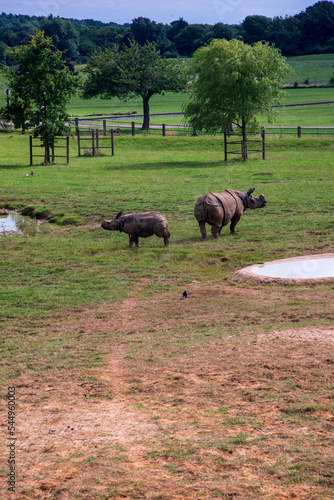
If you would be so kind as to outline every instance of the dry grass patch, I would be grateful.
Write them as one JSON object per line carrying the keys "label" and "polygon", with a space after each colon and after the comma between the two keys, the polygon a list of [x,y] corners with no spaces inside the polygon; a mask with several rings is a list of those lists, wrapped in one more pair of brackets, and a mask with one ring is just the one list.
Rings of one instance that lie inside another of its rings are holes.
{"label": "dry grass patch", "polygon": [[[96,342],[103,353],[101,362],[89,367],[82,366],[51,368],[39,374],[27,369],[11,383],[17,387],[17,436],[18,478],[16,498],[106,499],[198,499],[202,498],[259,499],[329,499],[333,497],[333,484],[334,362],[333,353],[334,331],[330,325],[330,308],[325,305],[328,300],[328,285],[321,284],[308,287],[237,284],[226,281],[220,285],[209,286],[196,282],[188,283],[189,297],[183,300],[181,289],[147,295],[150,283],[144,280],[137,283],[129,299],[117,304],[104,304],[96,310],[72,311],[54,327],[52,335],[70,331],[80,335],[82,349]],[[1,463],[6,464],[6,425],[1,426]],[[5,483],[0,489],[5,495]]]}

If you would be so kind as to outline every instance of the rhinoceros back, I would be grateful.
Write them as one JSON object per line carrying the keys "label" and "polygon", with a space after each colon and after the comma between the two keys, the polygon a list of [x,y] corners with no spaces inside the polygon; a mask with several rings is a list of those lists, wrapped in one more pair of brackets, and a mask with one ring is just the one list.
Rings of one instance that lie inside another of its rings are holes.
{"label": "rhinoceros back", "polygon": [[157,212],[147,212],[143,213],[132,213],[124,216],[124,222],[122,230],[129,234],[134,234],[145,238],[153,235],[154,234],[163,237],[167,231],[168,225],[167,220],[165,216]]}
{"label": "rhinoceros back", "polygon": [[199,198],[196,203],[194,213],[195,216],[198,221],[202,220],[212,225],[215,225],[221,227],[229,223],[233,216],[237,213],[243,213],[243,205],[241,200],[238,195],[238,192],[230,190],[219,193],[211,192]]}

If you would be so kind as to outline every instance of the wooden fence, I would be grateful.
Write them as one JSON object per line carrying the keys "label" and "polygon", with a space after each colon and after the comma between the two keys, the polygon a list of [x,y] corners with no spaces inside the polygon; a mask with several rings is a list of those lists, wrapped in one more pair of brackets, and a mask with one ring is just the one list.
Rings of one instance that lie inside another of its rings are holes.
{"label": "wooden fence", "polygon": [[319,127],[307,126],[303,127],[299,126],[292,127],[288,126],[266,126],[264,128],[268,134],[281,135],[279,136],[288,135],[296,135],[297,137],[301,137],[307,135],[325,136],[330,135],[334,135],[334,127]]}
{"label": "wooden fence", "polygon": [[[181,125],[151,124],[148,131],[141,131],[141,123],[137,123],[124,117],[123,119],[111,118],[103,119],[99,118],[75,119],[76,129],[77,131],[80,124],[80,130],[87,129],[97,129],[105,136],[107,128],[113,128],[114,133],[122,134],[130,134],[133,136],[137,134],[171,136],[192,135],[192,131],[189,127]],[[325,136],[330,135],[334,135],[334,127],[298,126],[267,126],[262,128],[267,134],[280,135],[295,135],[299,137],[307,135]]]}
{"label": "wooden fence", "polygon": [[[30,165],[33,165],[33,159],[39,157],[44,159],[44,164],[46,165],[50,163],[50,162],[54,163],[55,158],[62,158],[66,159],[66,164],[69,164],[69,136],[55,138],[55,142],[61,141],[66,141],[65,145],[55,144],[54,147],[49,147],[47,140],[44,146],[39,141],[39,145],[34,143],[34,139],[32,135],[29,136],[30,152]],[[34,154],[34,149],[37,148],[42,149],[43,154]],[[66,149],[66,154],[61,155],[55,153],[62,149]],[[40,138],[36,138],[36,140],[40,141]]]}
{"label": "wooden fence", "polygon": [[[228,132],[224,132],[224,153],[225,161],[227,161],[229,155],[236,155],[241,156],[245,161],[250,153],[262,153],[262,159],[265,159],[265,131],[261,130],[260,134],[254,134],[248,135],[244,137],[240,135],[234,133]],[[260,139],[256,139],[256,137],[260,136]],[[254,137],[253,139],[249,137]]]}
{"label": "wooden fence", "polygon": [[111,156],[114,156],[114,132],[111,128],[110,133],[110,137],[107,135],[101,135],[98,129],[92,130],[81,130],[77,127],[76,132],[78,144],[78,155],[82,157],[82,150],[84,153],[84,155],[92,156],[96,156],[101,155],[101,151],[109,148],[111,152]]}

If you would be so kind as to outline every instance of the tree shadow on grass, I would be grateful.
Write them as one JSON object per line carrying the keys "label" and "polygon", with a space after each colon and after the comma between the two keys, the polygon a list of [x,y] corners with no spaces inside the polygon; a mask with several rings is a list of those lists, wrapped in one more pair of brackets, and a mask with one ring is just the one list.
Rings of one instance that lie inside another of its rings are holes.
{"label": "tree shadow on grass", "polygon": [[1,165],[1,169],[4,170],[17,170],[22,169],[20,170],[26,169],[30,169],[31,172],[32,167],[35,167],[42,166],[41,164],[32,166],[29,164],[21,165],[23,164],[7,165],[2,163]]}
{"label": "tree shadow on grass", "polygon": [[158,161],[156,162],[139,163],[125,166],[119,165],[115,166],[111,165],[106,166],[106,170],[110,170],[115,171],[119,170],[123,171],[130,170],[150,170],[179,169],[212,168],[225,165],[223,159],[220,161],[205,162],[203,161],[180,161],[182,162],[174,161],[167,161],[162,163]]}

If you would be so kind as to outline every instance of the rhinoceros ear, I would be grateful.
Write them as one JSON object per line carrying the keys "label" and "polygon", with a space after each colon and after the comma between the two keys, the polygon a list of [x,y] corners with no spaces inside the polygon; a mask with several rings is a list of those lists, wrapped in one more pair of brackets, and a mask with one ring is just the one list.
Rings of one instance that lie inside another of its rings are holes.
{"label": "rhinoceros ear", "polygon": [[119,218],[122,214],[123,212],[123,210],[121,211],[116,215],[115,219]]}
{"label": "rhinoceros ear", "polygon": [[255,188],[251,188],[247,191],[246,195],[247,193],[247,196],[250,196],[255,190]]}

